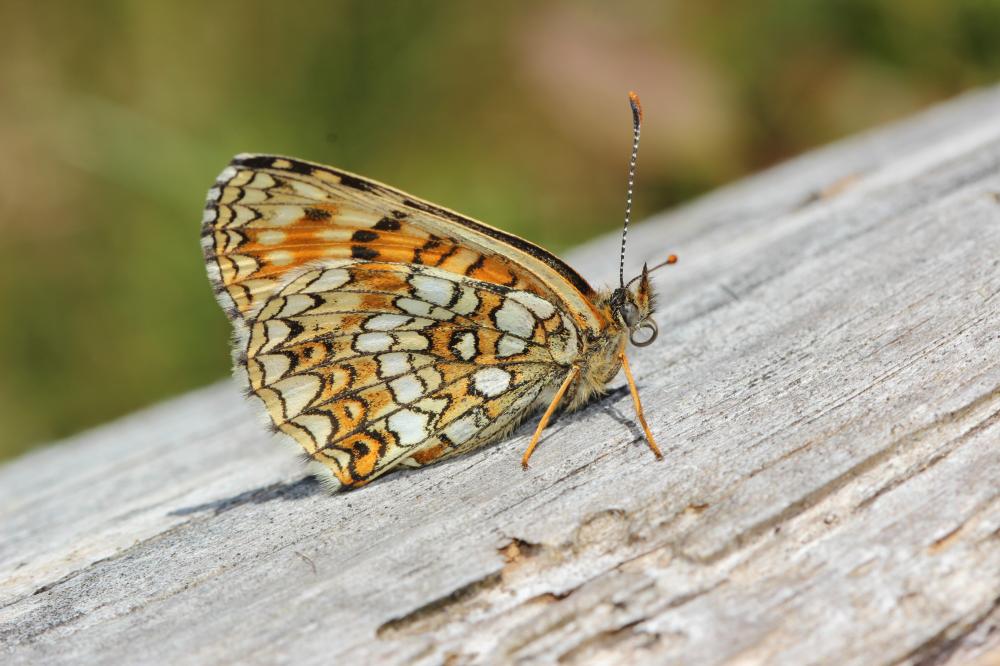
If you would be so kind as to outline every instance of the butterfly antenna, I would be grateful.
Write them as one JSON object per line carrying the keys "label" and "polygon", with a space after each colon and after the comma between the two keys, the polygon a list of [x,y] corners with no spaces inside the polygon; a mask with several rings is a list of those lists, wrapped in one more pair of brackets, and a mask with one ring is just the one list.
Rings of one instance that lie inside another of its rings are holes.
{"label": "butterfly antenna", "polygon": [[642,109],[638,95],[634,91],[630,91],[628,96],[633,118],[633,141],[628,173],[628,179],[624,223],[621,245],[620,260],[620,286],[624,289],[624,268],[626,239],[631,215],[632,199],[636,167],[642,117]]}
{"label": "butterfly antenna", "polygon": [[[657,264],[650,268],[644,268],[644,272],[647,274],[651,273],[658,269],[668,265],[672,265],[677,263],[678,259],[677,255],[672,254],[667,257],[667,259]],[[626,285],[626,287],[630,287],[635,282],[642,278],[643,273],[640,274],[631,279]]]}

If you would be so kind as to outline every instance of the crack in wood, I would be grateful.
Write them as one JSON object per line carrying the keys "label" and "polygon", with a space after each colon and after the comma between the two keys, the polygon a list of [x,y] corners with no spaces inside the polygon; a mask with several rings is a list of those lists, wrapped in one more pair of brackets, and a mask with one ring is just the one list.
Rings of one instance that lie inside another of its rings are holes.
{"label": "crack in wood", "polygon": [[[1000,610],[1000,595],[984,610],[975,614],[970,618],[961,619],[951,623],[923,642],[900,659],[895,663],[913,666],[939,666],[948,662],[950,657],[966,646],[967,639],[984,623],[990,620],[999,621],[998,610]],[[991,633],[998,628],[992,627]]]}
{"label": "crack in wood", "polygon": [[621,654],[620,650],[627,649],[634,657],[655,648],[662,638],[660,634],[655,632],[649,633],[637,631],[637,627],[643,623],[644,619],[636,619],[613,629],[605,630],[585,638],[569,650],[558,655],[556,662],[562,664],[579,664],[590,663],[599,655],[603,653],[605,657],[611,657],[617,652]]}
{"label": "crack in wood", "polygon": [[394,639],[409,635],[424,633],[437,629],[449,619],[453,607],[460,606],[472,600],[485,591],[499,586],[502,581],[502,574],[498,571],[472,581],[448,594],[396,618],[391,619],[381,624],[376,630],[375,634],[378,639]]}
{"label": "crack in wood", "polygon": [[[936,432],[946,426],[956,424],[982,408],[1000,398],[999,386],[967,404],[896,440],[862,460],[813,490],[774,515],[736,534],[727,542],[707,555],[698,555],[683,547],[683,554],[693,562],[709,565],[720,561],[736,550],[765,535],[776,527],[792,519],[815,506],[842,489],[853,479],[879,467],[892,459],[912,442],[932,432]],[[942,459],[963,441],[997,422],[1000,417],[1000,412],[996,412],[982,422],[978,423],[956,440],[950,443],[951,447],[943,454]],[[861,502],[855,510],[863,510],[879,497],[924,470],[918,470],[894,484],[890,484]],[[927,468],[938,461],[929,462]]]}
{"label": "crack in wood", "polygon": [[[965,441],[994,425],[1000,421],[1000,410],[997,410],[981,421],[975,424],[962,434],[938,447],[937,452],[918,466],[890,479],[886,484],[857,504],[856,511],[864,510],[884,495],[943,461]],[[948,426],[957,424],[984,406],[1000,398],[1000,387],[966,405],[945,415],[941,418],[906,435],[889,447],[894,453],[910,443],[917,441]]]}

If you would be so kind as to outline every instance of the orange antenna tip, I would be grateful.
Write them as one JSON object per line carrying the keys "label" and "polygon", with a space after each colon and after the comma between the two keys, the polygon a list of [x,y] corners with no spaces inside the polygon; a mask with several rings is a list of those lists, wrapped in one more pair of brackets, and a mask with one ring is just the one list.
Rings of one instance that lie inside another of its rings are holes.
{"label": "orange antenna tip", "polygon": [[630,104],[632,109],[634,125],[638,126],[642,123],[643,114],[642,107],[637,93],[631,90],[628,95]]}
{"label": "orange antenna tip", "polygon": [[644,276],[665,266],[675,264],[677,263],[678,259],[677,255],[671,253],[664,262],[659,263],[652,267],[647,269],[644,264],[643,273],[635,277],[626,284],[625,287],[629,287],[636,281]]}

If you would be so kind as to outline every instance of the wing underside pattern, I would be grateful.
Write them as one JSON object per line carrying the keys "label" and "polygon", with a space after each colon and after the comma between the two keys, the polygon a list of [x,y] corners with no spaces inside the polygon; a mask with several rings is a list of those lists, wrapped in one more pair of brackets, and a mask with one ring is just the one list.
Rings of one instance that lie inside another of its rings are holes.
{"label": "wing underside pattern", "polygon": [[580,327],[598,329],[601,320],[590,300],[594,291],[576,272],[552,254],[519,238],[384,185],[324,166],[283,157],[239,155],[221,175],[209,195],[202,231],[208,269],[220,301],[233,317],[253,313],[283,282],[287,273],[317,261],[354,259],[431,266],[459,275],[531,292],[563,306],[563,310],[574,314]]}
{"label": "wing underside pattern", "polygon": [[346,259],[308,267],[291,276],[238,330],[250,389],[262,401],[276,427],[296,440],[313,460],[325,465],[342,486],[359,486],[397,466],[419,466],[469,450],[509,432],[565,375],[581,348],[575,323],[552,304],[531,292],[472,279],[433,267]]}
{"label": "wing underside pattern", "polygon": [[246,378],[250,393],[261,400],[275,428],[291,437],[340,486],[355,487],[400,466],[422,466],[502,438],[539,404],[549,402],[555,390],[606,329],[609,315],[595,304],[595,293],[575,271],[556,257],[522,239],[384,185],[334,168],[284,157],[241,154],[222,173],[208,196],[202,227],[202,246],[211,283],[237,334],[234,357],[237,374]]}

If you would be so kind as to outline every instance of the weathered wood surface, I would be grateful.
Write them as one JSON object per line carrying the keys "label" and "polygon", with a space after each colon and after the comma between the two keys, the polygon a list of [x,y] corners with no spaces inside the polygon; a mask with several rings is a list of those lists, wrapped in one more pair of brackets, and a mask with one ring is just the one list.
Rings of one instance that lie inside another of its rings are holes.
{"label": "weathered wood surface", "polygon": [[[230,382],[214,385],[0,467],[0,658],[5,663],[609,663],[766,664],[995,663],[1000,659],[1000,161],[1000,89],[961,98],[903,123],[822,150],[730,187],[634,230],[630,264],[677,251],[682,263],[659,274],[661,339],[632,355],[648,414],[667,458],[655,463],[646,448],[624,389],[552,426],[527,473],[517,464],[531,426],[501,444],[439,466],[389,477],[357,492],[330,496],[306,478],[293,450],[272,442]],[[613,279],[616,234],[569,255],[590,278]]]}

